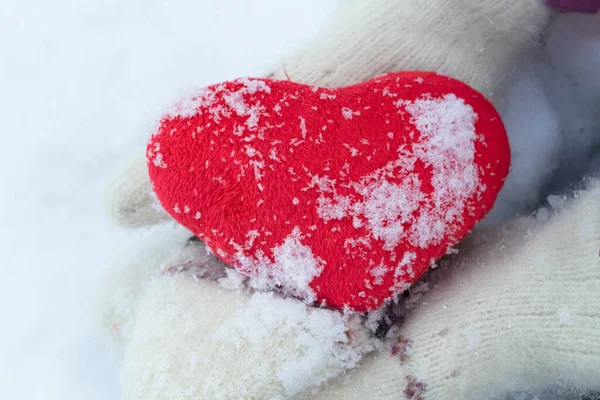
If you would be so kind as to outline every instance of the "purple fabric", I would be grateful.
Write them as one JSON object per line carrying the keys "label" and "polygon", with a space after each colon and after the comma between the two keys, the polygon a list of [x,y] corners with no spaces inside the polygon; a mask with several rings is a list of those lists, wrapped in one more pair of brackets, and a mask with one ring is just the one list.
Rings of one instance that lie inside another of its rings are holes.
{"label": "purple fabric", "polygon": [[548,6],[562,12],[571,12],[592,13],[597,13],[600,9],[600,0],[545,0]]}

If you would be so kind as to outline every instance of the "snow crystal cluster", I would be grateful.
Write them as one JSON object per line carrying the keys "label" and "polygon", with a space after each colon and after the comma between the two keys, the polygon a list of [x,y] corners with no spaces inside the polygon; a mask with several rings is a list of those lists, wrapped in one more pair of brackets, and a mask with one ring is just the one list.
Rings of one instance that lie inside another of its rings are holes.
{"label": "snow crystal cluster", "polygon": [[310,247],[302,243],[303,235],[299,228],[295,227],[292,231],[284,240],[282,244],[272,249],[273,262],[260,250],[255,251],[252,255],[247,255],[248,251],[252,248],[255,237],[250,237],[243,247],[231,241],[237,251],[236,256],[239,263],[238,268],[243,271],[248,271],[249,278],[247,284],[254,289],[265,291],[284,290],[284,294],[302,299],[309,304],[316,300],[316,295],[314,291],[309,285],[311,281],[323,271],[325,263],[322,259],[314,255]]}
{"label": "snow crystal cluster", "polygon": [[[213,340],[230,345],[234,348],[245,352],[249,345],[251,352],[257,354],[275,354],[274,359],[284,360],[272,371],[273,366],[268,363],[255,364],[248,374],[252,376],[268,376],[274,372],[277,379],[284,388],[288,396],[292,396],[304,390],[317,387],[336,375],[342,370],[355,367],[360,360],[365,348],[349,346],[345,320],[342,315],[324,310],[307,307],[302,303],[280,298],[270,293],[255,293],[245,307],[225,320],[213,334]],[[273,342],[278,338],[287,338],[293,344]],[[290,345],[297,345],[297,351],[289,352]],[[247,383],[249,379],[240,379]]]}

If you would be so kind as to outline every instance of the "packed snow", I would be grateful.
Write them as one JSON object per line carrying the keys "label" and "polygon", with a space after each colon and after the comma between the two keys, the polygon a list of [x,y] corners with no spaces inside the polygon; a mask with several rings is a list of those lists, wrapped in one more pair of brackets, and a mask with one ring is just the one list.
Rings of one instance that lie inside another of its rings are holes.
{"label": "packed snow", "polygon": [[[138,235],[111,227],[101,209],[101,186],[117,160],[141,147],[165,108],[191,89],[243,75],[261,74],[267,66],[306,39],[322,23],[336,0],[244,1],[173,0],[156,2],[100,0],[39,2],[25,1],[1,3],[0,41],[1,45],[0,82],[3,145],[2,194],[0,202],[1,243],[6,260],[0,300],[4,326],[0,338],[0,397],[8,399],[119,399],[117,360],[98,335],[93,307],[96,283],[111,260]],[[515,156],[511,175],[490,223],[522,211],[533,210],[551,193],[560,194],[587,172],[600,174],[600,112],[600,15],[593,16],[564,16],[556,22],[545,50],[530,54],[507,82],[502,110]],[[221,283],[235,288],[241,277],[234,275]],[[568,322],[568,309],[556,317]]]}

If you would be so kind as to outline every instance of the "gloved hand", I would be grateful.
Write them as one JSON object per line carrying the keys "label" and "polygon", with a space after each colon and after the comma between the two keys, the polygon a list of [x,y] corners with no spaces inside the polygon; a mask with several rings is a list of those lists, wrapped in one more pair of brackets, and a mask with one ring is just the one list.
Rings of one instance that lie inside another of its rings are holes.
{"label": "gloved hand", "polygon": [[456,257],[430,274],[424,294],[410,300],[405,321],[391,338],[391,348],[364,361],[360,368],[330,384],[318,395],[307,399],[497,399],[509,392],[541,394],[551,392],[577,394],[600,390],[600,258],[597,253],[600,246],[600,185],[597,181],[545,224],[534,218],[517,220],[502,229],[477,232],[466,241]]}
{"label": "gloved hand", "polygon": [[[527,237],[526,222],[517,223],[508,236],[501,230],[489,234],[491,243],[482,243],[488,233],[472,238],[454,261],[431,275],[430,290],[420,296],[414,291],[405,311],[405,324],[392,330],[385,341],[379,343],[351,318],[330,310],[312,309],[293,299],[280,299],[272,294],[252,294],[241,277],[204,254],[201,246],[185,245],[186,230],[158,227],[167,230],[163,237],[156,231],[149,235],[157,239],[168,237],[172,247],[157,240],[143,251],[143,258],[156,251],[161,255],[145,261],[135,258],[115,273],[103,292],[103,323],[124,346],[124,363],[121,375],[125,399],[250,398],[342,398],[477,399],[497,396],[509,390],[535,390],[556,383],[582,390],[597,389],[600,358],[595,345],[598,341],[600,272],[597,259],[598,221],[593,205],[600,197],[596,189],[574,204],[569,211]],[[404,69],[436,70],[467,82],[493,100],[496,85],[512,69],[524,48],[537,40],[550,15],[536,0],[503,1],[437,0],[345,0],[332,22],[312,44],[285,61],[290,79],[319,86],[346,86],[386,72]],[[161,214],[152,212],[151,188],[140,159],[117,173],[109,208],[116,219],[125,225],[149,225],[161,220]],[[284,72],[277,69],[269,77],[284,79]],[[130,179],[132,169],[141,179]],[[344,373],[360,364],[354,372]]]}

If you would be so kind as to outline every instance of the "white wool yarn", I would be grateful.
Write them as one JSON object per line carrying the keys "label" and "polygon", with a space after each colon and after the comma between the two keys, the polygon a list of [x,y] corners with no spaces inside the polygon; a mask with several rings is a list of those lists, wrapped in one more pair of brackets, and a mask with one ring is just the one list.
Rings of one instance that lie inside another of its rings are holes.
{"label": "white wool yarn", "polygon": [[508,392],[539,393],[583,393],[600,390],[600,259],[598,252],[600,245],[600,184],[596,183],[588,191],[578,194],[576,199],[544,224],[535,218],[518,220],[503,229],[479,232],[470,238],[450,265],[433,272],[429,289],[416,300],[394,343],[400,347],[401,353],[393,355],[389,350],[366,360],[360,368],[330,384],[317,399],[399,399],[408,392],[422,392],[421,396],[405,397],[411,399],[497,399]]}

